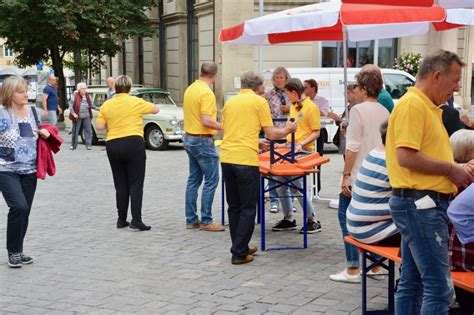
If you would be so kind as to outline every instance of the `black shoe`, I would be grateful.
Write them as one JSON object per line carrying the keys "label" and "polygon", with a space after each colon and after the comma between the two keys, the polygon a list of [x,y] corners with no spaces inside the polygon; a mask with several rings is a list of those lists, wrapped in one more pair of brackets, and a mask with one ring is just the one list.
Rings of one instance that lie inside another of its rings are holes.
{"label": "black shoe", "polygon": [[145,225],[142,221],[136,222],[135,222],[132,220],[129,225],[131,229],[133,229],[141,231],[147,231],[151,229],[151,226],[149,226]]}
{"label": "black shoe", "polygon": [[8,253],[8,265],[12,268],[21,268],[23,263],[22,262],[21,253]]}
{"label": "black shoe", "polygon": [[129,222],[125,220],[118,219],[117,222],[117,227],[118,229],[127,227],[128,225],[129,227]]}
{"label": "black shoe", "polygon": [[21,259],[23,264],[30,264],[34,262],[34,259],[32,257],[24,255],[25,254],[21,253]]}
{"label": "black shoe", "polygon": [[278,231],[295,230],[297,227],[296,220],[291,221],[283,219],[284,220],[279,221],[273,228],[272,226],[272,231]]}
{"label": "black shoe", "polygon": [[[318,233],[322,231],[322,229],[320,221],[312,222],[314,221],[307,221],[307,233],[310,234]],[[304,232],[304,227],[303,227],[300,229],[300,233],[303,234]]]}

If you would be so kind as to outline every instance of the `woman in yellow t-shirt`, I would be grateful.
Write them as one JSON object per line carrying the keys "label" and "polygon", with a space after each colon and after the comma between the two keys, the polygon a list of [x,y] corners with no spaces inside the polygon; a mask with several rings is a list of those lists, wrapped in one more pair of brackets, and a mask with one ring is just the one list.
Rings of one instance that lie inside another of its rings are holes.
{"label": "woman in yellow t-shirt", "polygon": [[[133,83],[128,76],[122,75],[116,79],[115,86],[116,93],[114,97],[106,101],[101,107],[96,123],[96,129],[101,130],[107,130],[106,147],[107,154],[111,166],[116,194],[116,202],[118,214],[117,228],[129,227],[143,232],[152,228],[144,224],[141,217],[144,178],[146,165],[146,156],[143,135],[143,116],[147,114],[155,114],[159,112],[159,107],[138,97],[129,95]],[[131,204],[132,219],[130,224],[127,220],[129,199]]]}
{"label": "woman in yellow t-shirt", "polygon": [[[292,104],[290,108],[290,117],[295,119],[297,125],[297,129],[295,133],[295,138],[296,152],[304,150],[314,152],[314,148],[315,140],[320,136],[320,112],[316,105],[307,97],[303,97],[304,87],[300,79],[293,78],[288,80],[285,86],[285,91]],[[274,231],[295,230],[297,227],[296,222],[293,218],[292,201],[290,197],[290,189],[286,186],[282,186],[278,188],[278,195],[282,196],[280,200],[282,207],[284,218],[271,229]],[[308,191],[306,200],[307,210],[307,233],[315,233],[322,231],[320,222],[315,220],[315,212],[310,198],[310,194]],[[285,181],[293,180],[292,184],[302,190],[303,184],[303,179],[294,180],[295,177],[284,177]],[[302,197],[298,197],[299,204],[303,207],[303,201]],[[288,135],[288,142],[291,141],[291,135]],[[304,233],[303,227],[299,233]]]}

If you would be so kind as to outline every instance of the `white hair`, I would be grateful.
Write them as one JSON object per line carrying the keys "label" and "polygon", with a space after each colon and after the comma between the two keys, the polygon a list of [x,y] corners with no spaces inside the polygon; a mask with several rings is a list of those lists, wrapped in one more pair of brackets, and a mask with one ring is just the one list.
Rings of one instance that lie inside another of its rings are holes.
{"label": "white hair", "polygon": [[77,88],[75,89],[79,90],[83,88],[86,89],[87,89],[87,87],[86,83],[82,82],[81,82],[77,84]]}
{"label": "white hair", "polygon": [[452,134],[450,138],[451,143],[454,156],[454,160],[459,163],[466,163],[473,159],[474,159],[474,130],[461,129]]}

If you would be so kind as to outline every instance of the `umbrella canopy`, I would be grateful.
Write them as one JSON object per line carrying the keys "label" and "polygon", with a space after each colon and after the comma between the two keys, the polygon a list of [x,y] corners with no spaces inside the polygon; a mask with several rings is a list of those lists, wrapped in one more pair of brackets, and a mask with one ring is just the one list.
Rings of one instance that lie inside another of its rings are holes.
{"label": "umbrella canopy", "polygon": [[343,3],[348,3],[369,4],[379,4],[388,5],[413,6],[425,6],[429,7],[433,5],[434,4],[434,0],[342,0]]}
{"label": "umbrella canopy", "polygon": [[[474,10],[463,8],[447,9],[435,4],[431,6],[421,7],[393,5],[349,3],[343,3],[336,1],[313,4],[297,8],[290,9],[249,20],[233,27],[222,29],[219,38],[221,42],[241,44],[262,44],[267,40],[272,44],[288,42],[332,40],[343,41],[345,31],[348,39],[352,41],[358,41],[418,35],[427,33],[431,24],[439,31],[466,25],[474,25]],[[383,2],[383,0],[371,0],[374,1]]]}

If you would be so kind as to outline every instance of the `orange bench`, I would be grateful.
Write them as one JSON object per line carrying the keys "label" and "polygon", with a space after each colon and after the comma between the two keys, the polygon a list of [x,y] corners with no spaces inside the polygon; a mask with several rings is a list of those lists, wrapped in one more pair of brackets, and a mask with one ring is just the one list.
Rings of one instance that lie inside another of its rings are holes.
{"label": "orange bench", "polygon": [[[395,274],[394,263],[398,263],[401,264],[402,260],[399,256],[399,247],[388,247],[378,246],[362,243],[347,235],[344,239],[344,241],[357,247],[362,254],[362,314],[394,314],[394,276]],[[366,273],[376,266],[380,266],[388,270],[389,274],[388,293],[389,291],[388,300],[389,298],[388,310],[380,311],[367,311],[367,303],[366,299],[367,295],[366,278]],[[455,286],[474,293],[474,272],[451,272],[452,279]],[[367,267],[366,263],[366,259],[370,260],[374,263]],[[381,256],[381,258],[377,259],[371,256],[370,254],[375,254]],[[389,265],[387,266],[383,263],[388,260]]]}
{"label": "orange bench", "polygon": [[452,272],[451,273],[452,279],[455,286],[468,291],[472,293],[474,293],[474,272],[462,272],[454,271]]}

